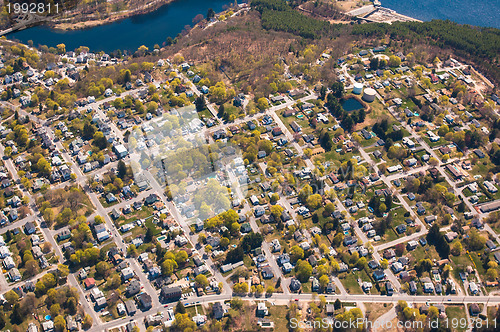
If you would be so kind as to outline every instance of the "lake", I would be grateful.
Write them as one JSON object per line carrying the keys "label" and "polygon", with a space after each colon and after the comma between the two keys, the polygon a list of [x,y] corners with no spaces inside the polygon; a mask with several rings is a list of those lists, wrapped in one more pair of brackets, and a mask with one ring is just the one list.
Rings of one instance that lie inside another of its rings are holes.
{"label": "lake", "polygon": [[350,112],[364,108],[362,104],[355,98],[348,98],[350,99],[343,100],[341,103],[342,107],[346,112]]}
{"label": "lake", "polygon": [[38,26],[15,32],[7,35],[7,39],[16,39],[24,43],[31,39],[35,45],[55,46],[63,42],[68,50],[73,50],[81,46],[87,46],[93,51],[100,51],[111,52],[117,49],[135,51],[143,44],[152,49],[155,44],[161,45],[169,36],[173,38],[184,29],[186,25],[193,25],[192,20],[198,14],[206,15],[209,8],[213,9],[217,12],[221,12],[226,5],[235,2],[228,0],[180,0],[163,6],[151,13],[136,16],[104,25],[82,30],[64,31],[58,31],[42,26]]}
{"label": "lake", "polygon": [[500,0],[381,0],[382,6],[396,11],[401,14],[425,21],[436,19],[450,20],[459,23],[479,26],[500,28],[500,19],[498,18],[500,13]]}

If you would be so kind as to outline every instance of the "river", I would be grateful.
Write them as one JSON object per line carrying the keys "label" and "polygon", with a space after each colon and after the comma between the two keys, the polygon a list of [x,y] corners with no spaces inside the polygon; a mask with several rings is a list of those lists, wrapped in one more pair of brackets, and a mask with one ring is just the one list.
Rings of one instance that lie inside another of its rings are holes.
{"label": "river", "polygon": [[220,13],[227,4],[234,3],[234,0],[179,0],[163,6],[151,13],[136,16],[111,23],[83,30],[63,31],[53,30],[43,26],[38,26],[15,32],[7,35],[7,39],[16,39],[24,43],[31,39],[35,46],[40,45],[55,46],[61,43],[65,44],[67,50],[72,50],[81,46],[87,46],[93,51],[100,51],[111,52],[118,49],[134,51],[143,44],[152,49],[155,44],[161,45],[169,36],[173,38],[184,29],[186,25],[193,25],[192,20],[198,13],[206,16],[209,7]]}
{"label": "river", "polygon": [[500,28],[500,0],[380,0],[383,7],[392,9],[401,14],[425,21],[436,19],[450,20],[459,23],[479,26]]}

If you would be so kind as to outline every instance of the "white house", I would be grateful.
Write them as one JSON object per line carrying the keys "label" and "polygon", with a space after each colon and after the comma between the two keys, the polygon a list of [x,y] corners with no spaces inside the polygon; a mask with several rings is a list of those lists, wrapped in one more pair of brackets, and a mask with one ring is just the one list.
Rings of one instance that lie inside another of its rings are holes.
{"label": "white house", "polygon": [[4,259],[3,264],[6,270],[9,270],[16,267],[15,263],[12,257],[9,256]]}

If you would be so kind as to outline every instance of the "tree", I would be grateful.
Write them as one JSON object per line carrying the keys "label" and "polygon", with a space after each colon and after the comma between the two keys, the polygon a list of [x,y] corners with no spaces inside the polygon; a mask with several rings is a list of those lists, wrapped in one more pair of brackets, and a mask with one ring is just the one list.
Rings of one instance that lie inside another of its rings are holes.
{"label": "tree", "polygon": [[366,117],[366,113],[364,108],[363,108],[358,111],[357,119],[357,123],[362,123],[364,122]]}
{"label": "tree", "polygon": [[45,176],[49,176],[51,172],[51,166],[43,156],[38,160],[37,164],[37,168],[41,175]]}
{"label": "tree", "polygon": [[188,259],[188,255],[185,250],[181,250],[175,253],[175,260],[178,265],[186,263],[186,262]]}
{"label": "tree", "polygon": [[98,263],[97,262],[96,269],[97,274],[103,278],[107,278],[109,275],[110,271],[110,267],[108,263],[104,261],[102,261]]}
{"label": "tree", "polygon": [[206,235],[204,233],[200,233],[198,237],[198,241],[196,241],[200,244],[204,244],[206,240]]}
{"label": "tree", "polygon": [[328,276],[325,274],[323,275],[319,278],[319,282],[322,289],[325,289],[330,281]]}
{"label": "tree", "polygon": [[118,163],[117,167],[118,173],[118,177],[123,180],[127,173],[127,167],[124,161],[122,160],[121,159]]}
{"label": "tree", "polygon": [[292,262],[295,262],[304,257],[304,250],[300,247],[298,245],[294,245],[290,250],[290,258]]}
{"label": "tree", "polygon": [[463,249],[463,247],[460,241],[456,241],[452,246],[451,251],[452,255],[457,256],[459,256]]}
{"label": "tree", "polygon": [[401,62],[401,58],[400,58],[397,56],[393,55],[389,57],[389,63],[388,61],[389,66],[393,67],[397,67],[400,66]]}
{"label": "tree", "polygon": [[331,89],[334,97],[338,99],[340,99],[343,97],[344,93],[344,84],[341,82],[336,82],[332,84]]}
{"label": "tree", "polygon": [[342,304],[340,300],[338,299],[336,299],[334,303],[334,309],[337,310],[341,308],[342,306]]}
{"label": "tree", "polygon": [[272,215],[274,216],[275,220],[279,220],[284,210],[284,208],[279,205],[272,205],[270,209]]}
{"label": "tree", "polygon": [[58,54],[62,54],[66,53],[66,45],[62,43],[57,45],[57,50]]}
{"label": "tree", "polygon": [[436,166],[440,163],[439,162],[435,157],[431,157],[429,160],[429,163],[430,165],[435,167]]}
{"label": "tree", "polygon": [[379,206],[379,212],[381,213],[386,212],[387,208],[385,204],[383,203],[382,202]]}
{"label": "tree", "polygon": [[12,313],[10,317],[11,322],[15,324],[20,324],[23,322],[24,318],[24,317],[21,312],[19,303],[17,303],[13,306],[12,311]]}
{"label": "tree", "polygon": [[438,130],[438,135],[442,137],[444,137],[449,131],[449,126],[445,124],[443,124]]}
{"label": "tree", "polygon": [[309,209],[314,210],[318,209],[321,205],[322,201],[322,199],[321,195],[317,194],[313,194],[315,195],[310,195],[307,199],[307,207],[308,205]]}
{"label": "tree", "polygon": [[331,203],[326,204],[325,207],[324,211],[326,215],[331,215],[335,210],[335,206],[334,204],[330,202]]}
{"label": "tree", "polygon": [[83,322],[83,328],[85,329],[89,329],[93,324],[93,322],[92,318],[89,314],[85,314]]}
{"label": "tree", "polygon": [[35,285],[35,294],[37,294],[37,296],[41,296],[46,293],[46,288],[42,281],[40,280],[39,279]]}
{"label": "tree", "polygon": [[270,296],[274,293],[275,289],[273,286],[268,286],[266,290],[266,295],[269,296]]}
{"label": "tree", "polygon": [[270,198],[270,200],[271,204],[275,204],[279,199],[279,195],[277,193],[273,193]]}
{"label": "tree", "polygon": [[92,138],[93,138],[94,134],[95,134],[95,130],[94,126],[86,122],[83,129],[83,138],[88,140]]}
{"label": "tree", "polygon": [[302,202],[306,202],[308,197],[313,193],[312,187],[308,184],[307,184],[300,190],[299,194],[299,198],[300,198]]}
{"label": "tree", "polygon": [[313,269],[312,268],[308,261],[304,260],[298,260],[296,266],[296,275],[298,279],[302,282],[306,282],[311,277]]}
{"label": "tree", "polygon": [[182,302],[180,301],[178,301],[176,305],[175,312],[176,313],[185,314],[186,312],[186,310]]}
{"label": "tree", "polygon": [[195,282],[200,286],[204,288],[208,286],[209,284],[209,282],[207,278],[204,274],[199,274],[199,275],[195,277]]}
{"label": "tree", "polygon": [[267,108],[269,107],[269,103],[267,99],[262,97],[257,100],[257,106],[259,109],[259,110],[263,111]]}
{"label": "tree", "polygon": [[322,148],[326,151],[331,151],[332,147],[333,147],[333,143],[329,132],[325,131],[324,131],[320,134],[320,138],[319,141]]}
{"label": "tree", "polygon": [[56,281],[55,276],[51,273],[46,273],[41,279],[46,288],[47,290],[56,286]]}
{"label": "tree", "polygon": [[199,113],[200,112],[204,110],[206,106],[205,104],[205,100],[203,96],[200,96],[196,98],[195,103],[196,109]]}
{"label": "tree", "polygon": [[131,71],[127,69],[127,70],[124,71],[123,75],[123,79],[124,83],[130,82],[131,80]]}
{"label": "tree", "polygon": [[103,133],[99,131],[98,131],[94,134],[93,139],[93,144],[102,150],[106,148],[108,143]]}
{"label": "tree", "polygon": [[59,304],[60,303],[55,303],[50,306],[50,312],[53,317],[56,317],[59,312],[60,312],[61,308]]}
{"label": "tree", "polygon": [[54,327],[56,331],[60,332],[65,331],[66,326],[66,322],[63,316],[61,315],[59,315],[55,317],[54,322]]}
{"label": "tree", "polygon": [[39,273],[39,268],[38,263],[33,259],[29,259],[25,264],[25,269],[24,276],[26,276],[30,277],[35,275]]}
{"label": "tree", "polygon": [[136,246],[133,244],[132,244],[127,247],[127,255],[133,257],[137,257],[138,253]]}
{"label": "tree", "polygon": [[4,296],[6,301],[11,305],[14,305],[19,299],[19,297],[17,293],[12,290],[9,290]]}
{"label": "tree", "polygon": [[202,14],[199,14],[195,16],[192,21],[195,25],[196,24],[202,21],[204,18]]}
{"label": "tree", "polygon": [[233,289],[233,291],[237,294],[243,294],[248,293],[248,283],[244,282],[240,283],[238,283],[234,284]]}
{"label": "tree", "polygon": [[477,251],[483,249],[486,242],[486,238],[481,235],[480,234],[477,230],[473,229],[469,232],[469,238],[467,239],[467,243],[469,250],[473,251]]}
{"label": "tree", "polygon": [[226,237],[222,237],[220,240],[220,246],[224,248],[228,247],[229,243],[230,245],[230,240]]}
{"label": "tree", "polygon": [[403,255],[405,250],[405,246],[404,243],[398,243],[395,247],[395,251],[397,256],[401,256]]}
{"label": "tree", "polygon": [[211,8],[209,8],[207,12],[207,16],[206,14],[207,20],[210,20],[215,17],[215,11]]}

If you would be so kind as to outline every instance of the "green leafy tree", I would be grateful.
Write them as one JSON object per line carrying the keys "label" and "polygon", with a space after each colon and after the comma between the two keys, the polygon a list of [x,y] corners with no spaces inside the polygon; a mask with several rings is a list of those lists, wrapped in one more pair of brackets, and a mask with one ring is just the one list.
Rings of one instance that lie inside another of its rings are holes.
{"label": "green leafy tree", "polygon": [[296,272],[296,276],[301,282],[305,282],[308,281],[312,274],[313,270],[312,266],[305,260],[298,260],[295,268]]}

